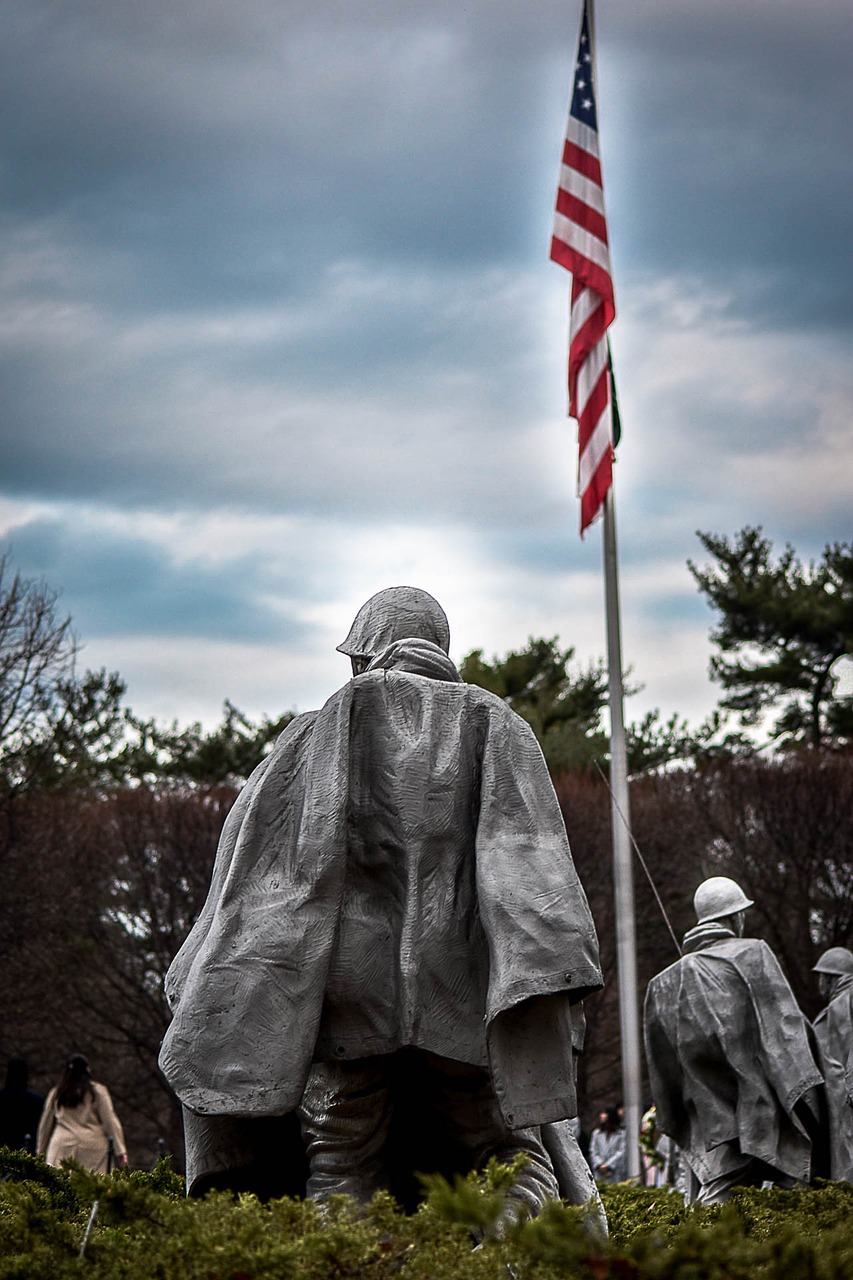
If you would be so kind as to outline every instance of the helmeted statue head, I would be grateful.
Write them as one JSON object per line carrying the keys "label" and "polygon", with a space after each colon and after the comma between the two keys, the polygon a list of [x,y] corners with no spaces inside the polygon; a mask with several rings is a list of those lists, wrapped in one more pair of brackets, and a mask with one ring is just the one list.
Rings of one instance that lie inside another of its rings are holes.
{"label": "helmeted statue head", "polygon": [[695,891],[693,903],[699,925],[730,916],[735,915],[754,905],[753,900],[748,899],[739,885],[733,879],[723,876],[716,876],[703,881]]}
{"label": "helmeted statue head", "polygon": [[815,973],[836,976],[853,975],[853,952],[846,947],[836,946],[825,951],[819,958],[813,969]]}
{"label": "helmeted statue head", "polygon": [[426,591],[410,586],[398,586],[377,592],[359,610],[347,636],[337,649],[352,659],[355,671],[357,665],[363,669],[371,659],[396,641],[415,638],[432,642],[447,654],[449,650],[450,637],[448,620],[439,603]]}

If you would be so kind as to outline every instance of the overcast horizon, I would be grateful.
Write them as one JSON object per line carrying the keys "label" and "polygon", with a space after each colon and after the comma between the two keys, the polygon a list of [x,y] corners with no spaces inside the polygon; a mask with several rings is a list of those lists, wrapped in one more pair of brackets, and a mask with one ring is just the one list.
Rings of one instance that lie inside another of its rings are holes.
{"label": "overcast horizon", "polygon": [[[380,587],[409,582],[433,592],[447,610],[455,659],[476,647],[498,656],[536,636],[557,636],[585,663],[605,656],[600,524],[579,540],[575,424],[564,417],[569,275],[548,260],[550,229],[581,2],[401,3],[189,0],[181,5],[0,0],[6,34],[0,54],[0,385],[3,389],[0,544],[21,571],[55,588],[83,643],[80,666],[120,671],[138,715],[214,724],[227,697],[252,717],[317,706],[348,678],[348,662],[335,651],[360,603]],[[685,563],[705,560],[696,530],[732,535],[748,523],[809,559],[851,534],[853,365],[850,359],[853,75],[848,7],[837,0],[684,6],[669,0],[598,0],[598,116],[618,313],[611,334],[623,429],[616,475],[625,664],[643,688],[626,706],[631,721],[653,707],[699,722],[719,698],[707,675],[712,620]]]}

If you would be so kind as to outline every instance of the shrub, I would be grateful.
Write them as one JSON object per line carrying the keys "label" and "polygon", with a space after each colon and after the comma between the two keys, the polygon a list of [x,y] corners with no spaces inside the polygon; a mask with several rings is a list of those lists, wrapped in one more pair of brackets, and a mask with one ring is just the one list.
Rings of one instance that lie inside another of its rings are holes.
{"label": "shrub", "polygon": [[[598,1241],[585,1234],[581,1209],[551,1205],[538,1218],[499,1229],[510,1172],[494,1164],[482,1179],[468,1177],[451,1186],[436,1177],[426,1180],[427,1200],[416,1214],[406,1217],[388,1196],[380,1195],[363,1211],[342,1197],[321,1212],[311,1203],[288,1199],[262,1203],[255,1196],[215,1192],[198,1201],[184,1199],[182,1182],[163,1161],[152,1173],[119,1171],[107,1179],[70,1164],[56,1171],[33,1157],[0,1151],[0,1280],[303,1280],[576,1280],[849,1280],[853,1280],[853,1187],[838,1182],[792,1191],[743,1191],[723,1208],[686,1208],[676,1193],[620,1186],[603,1189],[611,1227],[610,1241]],[[80,1254],[94,1202],[98,1210],[81,1259]]]}

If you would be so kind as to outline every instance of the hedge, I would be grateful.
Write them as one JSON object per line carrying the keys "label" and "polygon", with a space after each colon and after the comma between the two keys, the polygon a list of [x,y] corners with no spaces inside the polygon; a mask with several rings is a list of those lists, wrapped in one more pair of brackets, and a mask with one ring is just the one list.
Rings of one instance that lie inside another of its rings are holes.
{"label": "hedge", "polygon": [[[599,1280],[853,1280],[853,1186],[827,1182],[815,1188],[739,1192],[728,1205],[717,1208],[686,1208],[677,1193],[623,1186],[603,1188],[611,1229],[610,1241],[600,1241],[584,1232],[582,1210],[553,1204],[537,1218],[511,1227],[501,1239],[495,1231],[512,1171],[493,1164],[482,1179],[470,1177],[450,1186],[439,1178],[426,1179],[426,1203],[407,1218],[387,1196],[380,1195],[363,1211],[341,1198],[322,1215],[311,1203],[288,1199],[263,1203],[253,1196],[213,1192],[202,1200],[185,1200],[182,1181],[163,1162],[151,1173],[119,1171],[107,1179],[69,1164],[58,1171],[23,1153],[0,1152],[0,1280],[318,1280]],[[86,1236],[95,1201],[98,1209]]]}

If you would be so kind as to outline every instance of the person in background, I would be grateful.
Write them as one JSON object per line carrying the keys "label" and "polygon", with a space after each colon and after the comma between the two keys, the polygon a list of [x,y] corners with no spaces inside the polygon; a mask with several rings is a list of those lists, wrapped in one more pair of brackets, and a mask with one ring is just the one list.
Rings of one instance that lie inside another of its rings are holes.
{"label": "person in background", "polygon": [[819,1066],[825,1078],[829,1126],[829,1144],[832,1179],[853,1182],[853,951],[836,945],[823,953],[813,969],[819,976],[821,994],[828,1002],[813,1024]]}
{"label": "person in background", "polygon": [[622,1182],[626,1177],[626,1164],[625,1131],[619,1123],[618,1107],[612,1106],[602,1110],[599,1114],[599,1125],[592,1131],[589,1148],[589,1161],[593,1174],[597,1181],[609,1183]]}
{"label": "person in background", "polygon": [[64,1159],[74,1159],[93,1172],[109,1173],[113,1164],[125,1164],[127,1159],[124,1134],[106,1086],[92,1079],[87,1060],[79,1053],[69,1058],[60,1082],[48,1093],[38,1132],[37,1151],[44,1156],[48,1165],[59,1165]]}
{"label": "person in background", "polygon": [[5,1086],[0,1092],[0,1145],[13,1149],[23,1149],[31,1154],[35,1153],[38,1127],[44,1103],[44,1096],[28,1087],[29,1070],[26,1061],[21,1058],[11,1058],[7,1066]]}
{"label": "person in background", "polygon": [[658,1138],[666,1135],[659,1135],[656,1128],[656,1111],[654,1105],[650,1105],[642,1116],[639,1141],[642,1166],[642,1184],[648,1187],[654,1187],[660,1185],[665,1162],[665,1156],[658,1151]]}

